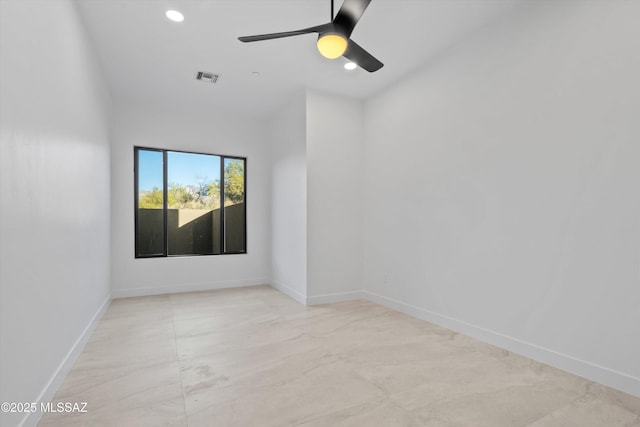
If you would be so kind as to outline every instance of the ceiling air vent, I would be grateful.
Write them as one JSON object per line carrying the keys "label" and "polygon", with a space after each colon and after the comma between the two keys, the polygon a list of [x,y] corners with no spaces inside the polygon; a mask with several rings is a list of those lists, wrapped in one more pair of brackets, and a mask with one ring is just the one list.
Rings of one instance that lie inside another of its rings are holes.
{"label": "ceiling air vent", "polygon": [[213,73],[207,72],[197,72],[196,79],[214,84],[217,82],[220,76],[221,75]]}

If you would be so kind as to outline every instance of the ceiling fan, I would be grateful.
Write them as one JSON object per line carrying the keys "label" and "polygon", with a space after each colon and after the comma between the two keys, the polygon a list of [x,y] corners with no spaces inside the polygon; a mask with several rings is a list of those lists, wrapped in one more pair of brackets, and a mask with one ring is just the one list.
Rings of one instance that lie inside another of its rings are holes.
{"label": "ceiling fan", "polygon": [[375,72],[384,66],[381,62],[357,44],[350,38],[355,26],[372,0],[345,0],[334,18],[333,0],[331,0],[331,21],[325,24],[294,31],[248,36],[237,38],[243,42],[251,42],[315,33],[319,34],[317,44],[318,49],[323,56],[330,59],[334,59],[343,56],[369,72]]}

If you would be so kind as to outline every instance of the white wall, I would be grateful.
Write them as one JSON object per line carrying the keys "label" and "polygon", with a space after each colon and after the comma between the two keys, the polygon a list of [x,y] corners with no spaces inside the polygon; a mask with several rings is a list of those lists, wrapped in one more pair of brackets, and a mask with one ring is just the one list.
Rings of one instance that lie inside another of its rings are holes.
{"label": "white wall", "polygon": [[272,119],[271,172],[271,285],[284,292],[305,305],[307,294],[307,169],[306,156],[306,100],[303,92],[293,99]]}
{"label": "white wall", "polygon": [[[109,146],[108,127],[109,99],[86,35],[71,1],[6,1],[0,1],[0,402],[35,402],[50,399],[88,336],[87,330],[100,315],[109,300],[109,208]],[[0,426],[19,425],[24,414],[0,413]],[[38,415],[26,420],[26,425],[35,425]]]}
{"label": "white wall", "polygon": [[374,98],[366,107],[364,283],[372,298],[640,396],[640,167],[640,25],[640,2],[621,1],[593,2],[527,2],[511,15],[489,27],[401,83]]}
{"label": "white wall", "polygon": [[[200,290],[269,283],[270,259],[269,251],[270,191],[268,178],[270,171],[268,125],[264,122],[248,118],[214,115],[205,112],[173,111],[154,110],[147,107],[119,107],[115,113],[112,152],[112,293],[114,297],[120,297]],[[217,154],[242,156],[247,158],[247,254],[139,259],[134,258],[134,214],[133,207],[134,193],[133,160],[134,146],[141,146]]]}
{"label": "white wall", "polygon": [[306,109],[307,145],[307,259],[308,304],[316,304],[361,297],[362,283],[362,169],[363,113],[361,102],[313,91],[307,91]]}

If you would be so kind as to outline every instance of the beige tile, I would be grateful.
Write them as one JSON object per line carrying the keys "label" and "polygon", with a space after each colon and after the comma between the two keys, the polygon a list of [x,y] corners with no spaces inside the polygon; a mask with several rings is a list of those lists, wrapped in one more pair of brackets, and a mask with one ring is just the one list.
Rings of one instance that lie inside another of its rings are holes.
{"label": "beige tile", "polygon": [[576,398],[575,393],[562,389],[553,389],[544,384],[538,386],[524,385],[503,387],[493,391],[473,391],[466,392],[462,389],[455,393],[445,393],[424,401],[426,405],[414,411],[426,420],[439,419],[445,419],[450,425],[463,426],[526,426],[548,413],[561,407]]}
{"label": "beige tile", "polygon": [[[316,307],[310,307],[304,312],[295,313],[289,316],[285,316],[283,320],[289,322],[295,322],[297,327],[303,330],[304,332],[318,336],[324,336],[334,333],[346,328],[350,325],[390,311],[388,308],[363,301],[350,301],[342,303]],[[351,338],[357,338],[357,336],[351,335]]]}
{"label": "beige tile", "polygon": [[158,316],[163,317],[171,316],[171,310],[170,299],[168,295],[160,295],[156,296],[137,297],[114,299],[110,305],[102,320],[104,321],[112,319],[121,318],[130,319],[156,317]]}
{"label": "beige tile", "polygon": [[114,300],[58,392],[54,401],[89,402],[87,414],[45,414],[40,426],[278,426],[295,425],[318,426],[556,426],[640,426],[640,398],[633,397],[457,333],[363,300],[306,308],[268,286]]}
{"label": "beige tile", "polygon": [[382,392],[353,373],[353,367],[343,362],[336,362],[317,365],[299,373],[294,379],[284,379],[268,386],[254,387],[239,399],[210,406],[195,413],[188,412],[189,425],[206,425],[237,426],[259,425],[264,426],[279,426],[297,424],[342,409],[382,397]]}
{"label": "beige tile", "polygon": [[279,315],[269,308],[263,305],[260,310],[250,310],[224,307],[218,308],[213,312],[206,315],[193,316],[181,315],[175,315],[174,322],[175,333],[177,337],[186,337],[203,335],[213,333],[223,333],[232,336],[243,332],[253,327],[279,321],[280,319]]}
{"label": "beige tile", "polygon": [[314,427],[337,426],[349,427],[364,426],[391,426],[414,427],[425,427],[425,420],[383,399],[368,402],[313,419],[298,425],[302,427]]}
{"label": "beige tile", "polygon": [[[85,378],[83,382],[79,380],[64,383],[52,402],[86,402],[87,413],[58,413],[46,414],[42,420],[42,425],[65,425],[76,423],[83,425],[123,425],[128,421],[140,420],[141,425],[164,425],[156,422],[163,420],[179,423],[185,419],[184,401],[177,362],[137,369],[125,376],[94,382],[93,378]],[[77,374],[72,371],[69,376]]]}
{"label": "beige tile", "polygon": [[188,358],[200,357],[225,351],[231,351],[235,349],[250,348],[262,346],[267,344],[283,342],[294,340],[303,335],[302,331],[291,326],[287,327],[278,328],[268,325],[257,325],[247,326],[243,328],[235,328],[231,331],[217,331],[199,335],[191,336],[180,336],[176,337],[176,342],[178,354],[181,360]]}
{"label": "beige tile", "polygon": [[563,407],[541,418],[529,426],[534,427],[553,427],[557,426],[570,427],[601,427],[630,426],[639,422],[639,416],[619,406],[607,402],[592,395],[588,395],[578,399]]}
{"label": "beige tile", "polygon": [[182,372],[187,412],[190,415],[209,406],[227,403],[240,399],[258,390],[265,390],[279,387],[285,384],[293,382],[315,370],[339,361],[337,357],[317,349],[288,356],[284,354],[278,359],[271,357],[263,360],[259,360],[264,353],[258,352],[253,356],[246,354],[238,358],[238,362],[212,363],[207,360],[199,360],[192,364],[185,367]]}
{"label": "beige tile", "polygon": [[120,409],[117,405],[107,410],[94,411],[86,414],[74,415],[67,415],[57,414],[54,416],[46,415],[38,425],[45,427],[70,427],[74,426],[83,427],[93,426],[98,427],[155,427],[159,426],[176,427],[187,427],[188,425],[184,410],[180,411],[182,403],[179,399],[169,402],[161,402],[145,407]]}
{"label": "beige tile", "polygon": [[130,334],[131,331],[122,330],[122,335],[107,339],[96,340],[92,337],[70,371],[58,392],[66,394],[71,391],[76,394],[87,393],[101,384],[130,376],[142,370],[161,369],[169,364],[177,365],[177,356],[174,337],[171,328],[155,326],[148,327],[151,332],[142,334]]}
{"label": "beige tile", "polygon": [[226,310],[229,312],[236,312],[251,311],[263,309],[265,305],[261,298],[257,295],[253,295],[242,288],[232,288],[213,291],[201,292],[194,292],[179,294],[171,294],[169,297],[173,315],[179,318],[186,318],[215,315],[218,310]]}
{"label": "beige tile", "polygon": [[640,416],[640,398],[635,397],[620,391],[612,389],[601,384],[593,383],[589,389],[589,393],[607,402],[621,407],[639,416]]}

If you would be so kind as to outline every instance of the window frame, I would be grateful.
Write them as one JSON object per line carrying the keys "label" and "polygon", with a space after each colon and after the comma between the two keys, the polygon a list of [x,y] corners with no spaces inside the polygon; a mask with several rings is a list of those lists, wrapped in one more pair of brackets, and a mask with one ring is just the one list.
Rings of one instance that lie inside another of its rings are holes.
{"label": "window frame", "polygon": [[[247,242],[247,158],[242,156],[207,153],[191,151],[140,146],[134,146],[134,253],[135,259],[205,256],[232,255],[242,255],[248,253]],[[220,157],[220,220],[219,233],[220,253],[214,254],[168,254],[168,232],[167,228],[168,220],[168,152],[213,156]],[[163,254],[140,255],[138,234],[139,228],[139,177],[138,170],[140,150],[157,152],[162,153],[162,165],[163,173],[162,186],[163,204],[162,208]],[[243,171],[244,189],[243,206],[244,224],[243,241],[244,251],[226,251],[225,238],[226,231],[224,206],[225,194],[224,190],[225,182],[224,171],[226,159],[243,161]]]}

